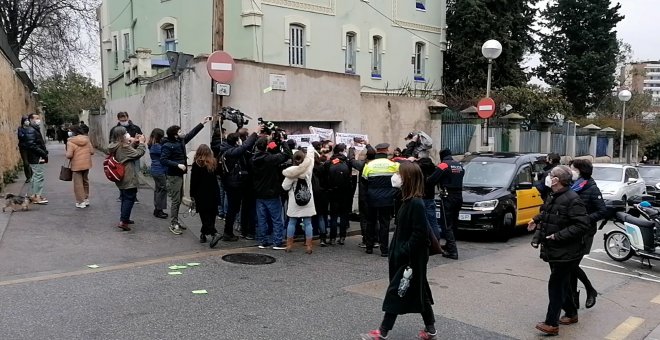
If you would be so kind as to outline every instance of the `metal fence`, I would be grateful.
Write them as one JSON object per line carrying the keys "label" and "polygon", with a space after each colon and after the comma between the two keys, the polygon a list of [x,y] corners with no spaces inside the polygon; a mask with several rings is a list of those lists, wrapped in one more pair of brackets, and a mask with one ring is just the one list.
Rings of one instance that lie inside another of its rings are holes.
{"label": "metal fence", "polygon": [[576,156],[582,156],[589,155],[589,149],[591,136],[587,135],[580,135],[576,136]]}
{"label": "metal fence", "polygon": [[552,153],[556,153],[560,155],[565,155],[566,153],[567,136],[565,134],[559,133],[552,133],[552,137],[551,150]]}
{"label": "metal fence", "polygon": [[451,149],[453,154],[462,154],[468,152],[471,140],[472,140],[476,127],[471,124],[442,124],[442,147]]}
{"label": "metal fence", "polygon": [[494,145],[493,147],[493,151],[498,152],[509,152],[509,140],[508,129],[501,127],[489,127],[489,136],[493,138]]}
{"label": "metal fence", "polygon": [[528,131],[521,131],[520,136],[520,149],[519,147],[520,152],[524,152],[533,153],[540,152],[541,148],[541,132],[534,130]]}
{"label": "metal fence", "polygon": [[597,157],[602,157],[607,156],[608,146],[609,142],[609,138],[605,136],[599,136],[597,140],[596,158]]}

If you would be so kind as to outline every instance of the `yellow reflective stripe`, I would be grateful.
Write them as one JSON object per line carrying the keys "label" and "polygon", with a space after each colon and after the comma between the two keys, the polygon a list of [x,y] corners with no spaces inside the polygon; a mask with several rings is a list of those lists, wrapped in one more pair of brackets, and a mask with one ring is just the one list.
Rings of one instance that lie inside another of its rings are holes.
{"label": "yellow reflective stripe", "polygon": [[386,159],[378,159],[370,162],[366,165],[363,171],[363,177],[367,178],[369,177],[376,176],[391,175],[398,172],[400,164]]}

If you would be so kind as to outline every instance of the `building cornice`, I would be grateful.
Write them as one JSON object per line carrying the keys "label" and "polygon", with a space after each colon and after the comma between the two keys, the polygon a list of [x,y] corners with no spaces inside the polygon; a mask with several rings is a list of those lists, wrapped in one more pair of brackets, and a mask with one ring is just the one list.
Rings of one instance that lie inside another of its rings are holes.
{"label": "building cornice", "polygon": [[303,11],[322,14],[334,16],[336,15],[336,0],[327,0],[328,5],[313,4],[302,1],[290,0],[262,0],[262,3],[268,5],[287,8]]}

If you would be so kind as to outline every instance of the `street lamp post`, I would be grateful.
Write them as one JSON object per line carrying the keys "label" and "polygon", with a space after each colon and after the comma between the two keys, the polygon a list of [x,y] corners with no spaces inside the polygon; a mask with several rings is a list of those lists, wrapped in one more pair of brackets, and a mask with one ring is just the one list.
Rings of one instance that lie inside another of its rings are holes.
{"label": "street lamp post", "polygon": [[624,162],[624,134],[625,122],[626,106],[626,102],[630,100],[632,96],[631,92],[628,90],[623,90],[618,93],[618,98],[623,104],[623,108],[621,122],[621,129],[619,155],[619,162],[623,164]]}
{"label": "street lamp post", "polygon": [[[491,84],[492,72],[492,68],[493,60],[497,58],[501,55],[502,51],[502,46],[500,42],[496,40],[487,40],[482,46],[482,54],[488,61],[488,71],[487,80],[486,97],[490,99]],[[482,133],[482,145],[487,146],[489,145],[488,136],[488,124],[489,120],[486,118],[484,125],[484,133]]]}

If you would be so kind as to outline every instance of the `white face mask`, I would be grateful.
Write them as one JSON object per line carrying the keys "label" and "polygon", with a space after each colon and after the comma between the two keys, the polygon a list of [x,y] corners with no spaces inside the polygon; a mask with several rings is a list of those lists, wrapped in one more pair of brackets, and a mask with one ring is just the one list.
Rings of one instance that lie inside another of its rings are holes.
{"label": "white face mask", "polygon": [[39,126],[41,125],[41,120],[38,119],[33,121],[34,125]]}
{"label": "white face mask", "polygon": [[549,188],[552,187],[553,183],[552,179],[554,178],[550,175],[548,175],[545,179],[545,186]]}
{"label": "white face mask", "polygon": [[572,180],[574,181],[578,179],[580,174],[579,171],[572,170]]}
{"label": "white face mask", "polygon": [[403,183],[402,180],[402,179],[398,173],[396,173],[391,177],[391,181],[392,187],[397,188],[401,188]]}
{"label": "white face mask", "polygon": [[69,131],[68,134],[69,137],[73,137],[73,132]]}
{"label": "white face mask", "polygon": [[126,139],[129,140],[130,140],[131,137],[129,133],[126,133],[125,136]]}
{"label": "white face mask", "polygon": [[129,124],[129,122],[127,121],[121,121],[118,123],[122,126],[128,126]]}

